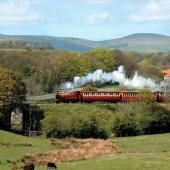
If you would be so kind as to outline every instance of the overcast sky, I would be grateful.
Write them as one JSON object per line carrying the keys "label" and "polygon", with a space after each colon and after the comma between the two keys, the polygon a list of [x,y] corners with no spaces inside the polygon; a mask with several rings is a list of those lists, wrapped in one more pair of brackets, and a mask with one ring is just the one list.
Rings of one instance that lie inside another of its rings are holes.
{"label": "overcast sky", "polygon": [[0,0],[0,34],[15,34],[48,35],[64,37],[76,37],[89,39],[94,40],[100,40],[116,38],[125,36],[130,34],[137,33],[157,33],[161,34],[170,35],[170,0]]}

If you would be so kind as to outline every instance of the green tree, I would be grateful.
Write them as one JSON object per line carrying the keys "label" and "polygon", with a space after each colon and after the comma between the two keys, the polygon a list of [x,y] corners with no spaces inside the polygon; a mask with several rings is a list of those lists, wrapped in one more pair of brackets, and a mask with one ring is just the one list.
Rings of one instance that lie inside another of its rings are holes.
{"label": "green tree", "polygon": [[161,75],[161,71],[160,67],[155,65],[150,62],[148,61],[150,60],[144,59],[142,61],[138,63],[138,69],[139,73],[147,77],[150,77],[155,79],[160,80]]}
{"label": "green tree", "polygon": [[63,56],[57,57],[56,63],[54,65],[54,69],[52,75],[51,73],[52,77],[53,81],[54,81],[53,77],[54,79],[55,77],[55,83],[58,85],[64,82],[68,81],[72,81],[75,76],[80,76],[84,75],[90,71],[90,65],[87,58],[82,58],[76,54],[73,53],[72,55],[70,52],[70,56]]}
{"label": "green tree", "polygon": [[117,65],[117,61],[115,56],[113,55],[112,51],[106,50],[107,49],[102,49],[98,48],[100,49],[96,49],[92,51],[93,58],[94,56],[97,60],[97,65],[98,69],[102,69],[107,72],[110,72],[116,69]]}

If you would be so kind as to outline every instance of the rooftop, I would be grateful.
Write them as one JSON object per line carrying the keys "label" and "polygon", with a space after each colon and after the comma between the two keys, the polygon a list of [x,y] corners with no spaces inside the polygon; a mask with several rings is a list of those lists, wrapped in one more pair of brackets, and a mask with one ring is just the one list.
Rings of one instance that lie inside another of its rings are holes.
{"label": "rooftop", "polygon": [[170,77],[170,69],[166,70],[161,70],[162,73],[166,75],[164,76],[166,76]]}

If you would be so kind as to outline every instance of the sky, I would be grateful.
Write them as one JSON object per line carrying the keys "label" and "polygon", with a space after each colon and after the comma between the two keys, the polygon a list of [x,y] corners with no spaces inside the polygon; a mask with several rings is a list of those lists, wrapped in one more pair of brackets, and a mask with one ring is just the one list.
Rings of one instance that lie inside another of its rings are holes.
{"label": "sky", "polygon": [[170,35],[170,0],[0,0],[0,34],[25,35],[46,35],[62,37],[72,37],[83,38],[93,40],[104,40],[108,39],[119,38],[130,34],[139,33],[155,33],[167,35]]}

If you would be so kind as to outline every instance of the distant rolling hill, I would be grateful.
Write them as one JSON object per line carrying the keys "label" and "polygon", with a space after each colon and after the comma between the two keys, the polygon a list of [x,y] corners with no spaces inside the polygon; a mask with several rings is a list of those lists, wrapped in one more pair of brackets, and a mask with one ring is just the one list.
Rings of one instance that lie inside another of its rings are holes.
{"label": "distant rolling hill", "polygon": [[69,50],[80,51],[88,51],[94,48],[119,49],[125,51],[147,52],[159,52],[170,51],[170,36],[160,35],[161,34],[141,33],[137,33],[139,34],[134,34],[124,37],[116,39],[107,40],[101,41],[95,41],[77,38],[58,37],[50,36],[44,36],[38,35],[40,36],[30,35],[6,35],[0,34],[0,41],[7,40],[18,40],[31,41],[41,43],[43,42],[52,44],[55,49]]}

